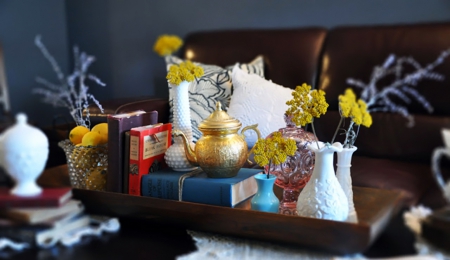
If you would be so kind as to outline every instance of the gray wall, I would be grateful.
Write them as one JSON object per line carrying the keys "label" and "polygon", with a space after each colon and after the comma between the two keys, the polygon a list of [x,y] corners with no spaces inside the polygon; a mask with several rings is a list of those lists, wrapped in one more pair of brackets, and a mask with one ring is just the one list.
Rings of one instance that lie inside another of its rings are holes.
{"label": "gray wall", "polygon": [[0,39],[5,47],[7,63],[7,71],[14,111],[23,110],[42,124],[49,124],[56,111],[49,105],[40,103],[37,96],[31,94],[31,88],[37,86],[33,78],[38,75],[50,79],[55,78],[53,73],[33,44],[33,39],[36,33],[42,34],[45,43],[65,69],[70,68],[69,64],[72,60],[70,53],[72,46],[76,44],[84,51],[98,57],[90,71],[98,76],[108,84],[105,89],[93,85],[90,90],[98,99],[103,100],[118,97],[147,96],[152,95],[162,97],[168,96],[165,80],[165,67],[164,60],[153,52],[152,47],[157,36],[167,33],[183,37],[192,31],[238,28],[268,28],[317,26],[332,27],[340,25],[361,25],[450,21],[450,1],[446,0],[302,0],[295,1],[277,0],[188,0],[97,0],[91,1],[69,0],[47,0],[35,1],[13,0],[0,0]]}
{"label": "gray wall", "polygon": [[65,2],[58,0],[32,1],[14,0],[0,0],[0,41],[4,50],[4,59],[9,89],[9,93],[11,104],[12,113],[24,112],[28,115],[29,119],[36,124],[43,125],[47,125],[51,123],[53,116],[60,114],[60,113],[67,114],[67,109],[56,109],[50,105],[39,102],[40,96],[31,93],[32,89],[38,85],[35,81],[35,77],[39,76],[50,81],[56,82],[56,76],[48,62],[43,57],[39,50],[34,44],[34,39],[37,34],[40,34],[44,43],[54,56],[64,72],[69,68],[68,59],[69,49],[66,26]]}

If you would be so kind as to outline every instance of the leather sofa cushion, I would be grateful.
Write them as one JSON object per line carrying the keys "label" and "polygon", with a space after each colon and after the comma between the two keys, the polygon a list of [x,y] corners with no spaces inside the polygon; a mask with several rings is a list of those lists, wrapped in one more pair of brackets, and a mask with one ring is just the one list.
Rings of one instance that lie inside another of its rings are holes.
{"label": "leather sofa cushion", "polygon": [[408,163],[386,159],[378,159],[354,155],[352,158],[352,165],[351,169],[352,181],[353,186],[369,187],[383,189],[401,191],[403,199],[402,200],[402,205],[407,206],[411,206],[417,204],[428,190],[435,180],[432,179],[430,165],[410,162]]}
{"label": "leather sofa cushion", "polygon": [[[355,143],[358,149],[355,153],[358,155],[410,162],[430,163],[432,152],[437,147],[445,146],[440,131],[441,127],[450,127],[450,117],[419,115],[415,115],[416,125],[412,128],[406,127],[405,119],[398,114],[386,113],[373,113],[372,116],[374,122],[370,128],[361,127]],[[328,111],[325,115],[314,121],[316,132],[319,140],[331,142],[331,139],[338,124],[340,117],[338,111]],[[345,136],[338,134],[336,141],[343,142]]]}
{"label": "leather sofa cushion", "polygon": [[183,57],[191,60],[208,64],[213,64],[224,67],[237,61],[244,62],[252,60],[258,55],[263,55],[265,60],[265,77],[282,86],[292,88],[303,83],[313,84],[319,60],[320,51],[326,35],[326,29],[317,27],[315,28],[285,29],[264,29],[211,31],[197,32],[187,35],[182,51]]}
{"label": "leather sofa cushion", "polygon": [[[349,78],[355,78],[367,83],[370,79],[374,66],[383,64],[386,59],[390,54],[394,54],[398,57],[404,56],[413,58],[422,65],[430,64],[438,57],[441,52],[450,48],[450,37],[442,37],[450,34],[450,23],[442,23],[440,24],[425,24],[409,25],[340,27],[330,30],[325,43],[321,63],[319,88],[325,90],[332,110],[337,110],[338,97],[349,85],[345,82]],[[434,70],[447,76],[444,81],[424,80],[418,83],[418,91],[425,96],[435,109],[433,116],[450,116],[450,107],[447,102],[450,95],[450,77],[444,74],[450,70],[450,56]],[[412,102],[408,107],[409,111],[415,114],[429,114],[416,102]],[[387,82],[380,82],[381,87]],[[357,94],[359,89],[354,89]]]}
{"label": "leather sofa cushion", "polygon": [[[370,26],[340,27],[329,31],[324,47],[321,65],[318,87],[326,92],[326,98],[330,105],[329,111],[337,111],[338,103],[338,95],[343,94],[345,89],[351,86],[346,83],[348,78],[358,79],[365,83],[369,82],[374,66],[381,66],[390,54],[394,54],[398,57],[412,57],[423,66],[432,63],[442,52],[450,47],[450,37],[442,37],[450,34],[450,23],[440,23],[436,24],[399,25],[391,26]],[[442,146],[441,128],[450,127],[450,108],[449,104],[450,90],[450,75],[445,75],[450,69],[450,56],[434,70],[446,77],[443,81],[424,79],[417,84],[417,91],[425,97],[434,108],[434,112],[430,114],[413,98],[411,103],[406,105],[411,115],[415,116],[415,126],[408,128],[406,119],[398,114],[387,112],[378,112],[372,113],[373,123],[369,129],[362,127],[355,144],[358,148],[357,154],[372,157],[429,163],[432,151],[435,147]],[[320,138],[331,138],[338,121],[329,120],[330,116],[326,115],[323,119],[317,120],[316,128],[321,129],[322,135],[318,134]],[[393,80],[393,77],[379,81],[377,87],[381,88]],[[360,88],[352,86],[359,98]]]}

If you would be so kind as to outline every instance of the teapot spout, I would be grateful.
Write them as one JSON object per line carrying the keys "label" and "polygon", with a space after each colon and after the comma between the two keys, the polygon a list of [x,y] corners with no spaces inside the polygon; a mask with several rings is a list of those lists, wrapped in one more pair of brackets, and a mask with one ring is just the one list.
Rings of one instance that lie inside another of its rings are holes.
{"label": "teapot spout", "polygon": [[192,149],[190,144],[187,138],[183,132],[179,130],[173,130],[173,136],[182,138],[186,157],[190,164],[197,166],[198,165],[198,161],[195,152],[196,151]]}

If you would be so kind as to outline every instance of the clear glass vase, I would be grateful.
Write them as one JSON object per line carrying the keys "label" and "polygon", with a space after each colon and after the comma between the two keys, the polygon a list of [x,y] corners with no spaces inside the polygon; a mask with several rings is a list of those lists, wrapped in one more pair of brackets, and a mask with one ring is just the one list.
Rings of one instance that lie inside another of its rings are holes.
{"label": "clear glass vase", "polygon": [[[297,151],[293,156],[289,156],[285,163],[278,165],[272,165],[269,172],[277,176],[275,184],[283,189],[283,197],[279,206],[279,213],[287,215],[297,215],[297,200],[301,190],[308,183],[314,168],[314,161],[315,155],[307,147],[308,144],[318,141],[315,135],[295,125],[289,116],[285,115],[286,127],[278,130],[284,138],[290,138],[295,140],[297,145]],[[267,136],[267,138],[271,137],[273,133]],[[265,171],[269,170],[267,165]]]}
{"label": "clear glass vase", "polygon": [[89,147],[80,146],[76,146],[71,143],[69,139],[58,142],[58,146],[64,150],[66,157],[70,181],[72,188],[86,189],[91,190],[104,191],[106,186],[106,179],[108,163],[108,149],[107,145],[87,146]]}

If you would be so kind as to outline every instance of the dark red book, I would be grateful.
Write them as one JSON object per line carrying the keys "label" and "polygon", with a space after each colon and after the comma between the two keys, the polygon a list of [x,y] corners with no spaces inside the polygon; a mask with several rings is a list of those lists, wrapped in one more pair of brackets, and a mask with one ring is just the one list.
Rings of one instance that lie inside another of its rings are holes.
{"label": "dark red book", "polygon": [[156,124],[133,128],[130,130],[129,163],[129,185],[128,194],[140,196],[141,194],[141,180],[142,176],[159,170],[163,168],[167,167],[164,158],[165,153],[167,149],[171,145],[172,127],[171,123],[163,124]]}
{"label": "dark red book", "polygon": [[[113,115],[109,115],[107,119],[108,125],[108,167],[106,185],[106,191],[123,193],[123,179],[125,175],[124,170],[124,155],[125,149],[124,145],[125,141],[125,132],[130,130],[131,128],[136,127],[153,124],[156,124],[158,120],[158,112],[156,111],[147,112],[143,111],[133,111],[135,112],[124,113]],[[126,173],[126,177],[128,177],[128,173]]]}
{"label": "dark red book", "polygon": [[10,194],[10,189],[5,187],[0,187],[0,209],[17,208],[31,208],[54,207],[58,207],[66,203],[72,196],[72,188],[68,187],[60,188],[44,188],[42,193],[40,195],[36,196],[27,197],[17,196]]}

